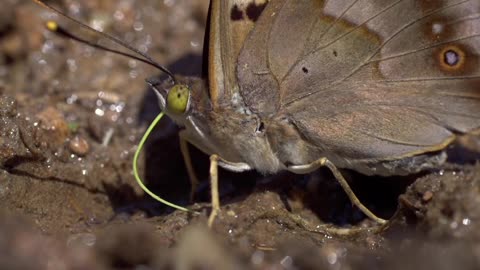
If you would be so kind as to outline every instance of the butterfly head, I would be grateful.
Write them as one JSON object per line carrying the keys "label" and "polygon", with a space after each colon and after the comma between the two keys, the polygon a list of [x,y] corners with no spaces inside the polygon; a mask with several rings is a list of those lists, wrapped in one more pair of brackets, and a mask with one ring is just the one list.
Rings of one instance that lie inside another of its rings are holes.
{"label": "butterfly head", "polygon": [[201,79],[193,78],[179,78],[179,81],[174,83],[170,80],[168,80],[162,83],[158,83],[148,82],[155,92],[157,96],[160,108],[163,111],[178,124],[185,127],[185,123],[188,117],[193,115],[196,111],[200,109],[205,102],[201,102],[208,100],[202,98],[204,92]]}

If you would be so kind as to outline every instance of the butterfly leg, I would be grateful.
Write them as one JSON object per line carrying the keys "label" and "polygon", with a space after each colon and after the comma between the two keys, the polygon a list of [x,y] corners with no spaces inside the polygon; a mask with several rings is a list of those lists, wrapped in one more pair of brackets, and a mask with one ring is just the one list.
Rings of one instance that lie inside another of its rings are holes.
{"label": "butterfly leg", "polygon": [[179,135],[180,143],[180,148],[187,171],[191,185],[190,197],[190,201],[193,202],[195,194],[196,191],[199,183],[198,177],[197,177],[193,167],[191,158],[190,153],[188,147],[188,142],[185,138],[185,136],[182,136],[182,132],[180,132],[180,137]]}
{"label": "butterfly leg", "polygon": [[210,169],[209,174],[210,172],[211,190],[211,202],[212,208],[208,221],[208,227],[212,227],[214,221],[216,217],[220,211],[220,203],[218,185],[218,162],[219,158],[218,155],[214,154],[210,156]]}
{"label": "butterfly leg", "polygon": [[321,158],[309,164],[303,165],[297,165],[289,166],[288,169],[290,171],[299,174],[305,174],[310,173],[316,170],[321,167],[327,167],[331,171],[338,182],[344,190],[352,203],[356,206],[368,217],[376,222],[380,224],[385,224],[386,220],[378,217],[374,214],[364,205],[363,205],[350,187],[348,183],[343,176],[336,166],[330,161],[326,158]]}
{"label": "butterfly leg", "polygon": [[218,167],[220,166],[228,170],[236,172],[240,172],[247,171],[252,169],[248,164],[239,162],[240,163],[232,162],[228,161],[222,158],[215,154],[210,156],[210,169],[211,193],[211,200],[212,210],[209,217],[208,222],[208,226],[211,228],[216,217],[220,211],[220,204],[218,184]]}

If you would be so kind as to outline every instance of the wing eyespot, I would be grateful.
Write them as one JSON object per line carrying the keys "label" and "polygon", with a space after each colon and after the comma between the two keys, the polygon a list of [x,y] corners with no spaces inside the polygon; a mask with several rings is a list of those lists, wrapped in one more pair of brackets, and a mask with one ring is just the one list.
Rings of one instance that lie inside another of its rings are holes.
{"label": "wing eyespot", "polygon": [[457,72],[462,72],[466,64],[467,59],[466,58],[466,54],[465,50],[458,46],[451,45],[445,47],[439,52],[437,56],[440,68],[448,73]]}

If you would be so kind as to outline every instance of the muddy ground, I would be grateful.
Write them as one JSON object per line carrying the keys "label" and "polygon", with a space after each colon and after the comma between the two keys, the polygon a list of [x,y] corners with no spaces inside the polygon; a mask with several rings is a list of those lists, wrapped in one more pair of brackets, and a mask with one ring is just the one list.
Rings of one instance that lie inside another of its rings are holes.
{"label": "muddy ground", "polygon": [[[158,203],[143,193],[134,180],[131,167],[132,157],[143,132],[159,111],[153,92],[146,87],[144,78],[161,76],[158,71],[139,62],[112,55],[54,35],[45,29],[44,22],[57,16],[27,0],[3,0],[0,17],[0,269],[333,269],[480,269],[480,165],[474,165],[480,145],[478,138],[464,138],[461,149],[452,149],[454,167],[411,177],[367,177],[345,171],[360,199],[376,213],[391,220],[385,228],[376,226],[351,205],[342,190],[326,170],[306,177],[284,174],[266,177],[253,173],[236,174],[220,171],[222,213],[211,230],[206,228],[206,217],[209,210],[208,157],[191,147],[195,168],[202,180],[194,203],[189,203],[189,183],[178,146],[177,127],[165,118],[150,138],[139,165],[147,185],[162,196],[178,204],[199,210],[200,215],[174,211]],[[56,2],[66,13],[118,37],[148,53],[175,73],[185,75],[201,75],[202,44],[208,1],[130,0],[79,1],[65,0]],[[83,33],[79,27],[61,18],[60,23],[73,31]],[[343,235],[346,229],[354,230],[355,234]]]}

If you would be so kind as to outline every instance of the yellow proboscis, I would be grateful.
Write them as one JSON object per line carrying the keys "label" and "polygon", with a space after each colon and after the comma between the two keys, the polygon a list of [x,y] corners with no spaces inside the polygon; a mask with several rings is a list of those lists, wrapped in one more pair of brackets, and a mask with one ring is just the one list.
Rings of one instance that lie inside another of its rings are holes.
{"label": "yellow proboscis", "polygon": [[171,207],[182,211],[186,211],[190,212],[190,210],[165,200],[154,193],[147,188],[142,181],[138,171],[137,165],[139,156],[142,149],[149,135],[150,135],[154,128],[163,116],[164,114],[162,111],[155,119],[148,128],[142,138],[134,155],[133,162],[133,168],[134,176],[137,182],[142,189],[149,195],[156,200],[166,205]]}

